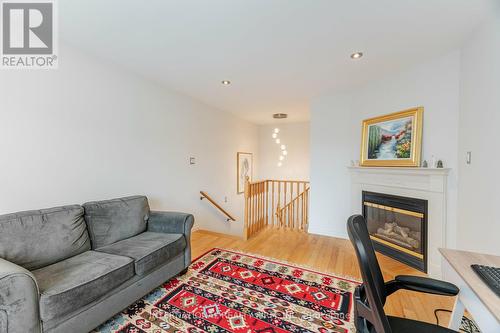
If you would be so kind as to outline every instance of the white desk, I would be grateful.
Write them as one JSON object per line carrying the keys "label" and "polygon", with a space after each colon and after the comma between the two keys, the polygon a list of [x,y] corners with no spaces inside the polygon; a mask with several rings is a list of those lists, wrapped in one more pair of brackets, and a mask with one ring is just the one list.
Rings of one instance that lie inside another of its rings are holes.
{"label": "white desk", "polygon": [[483,333],[495,333],[500,332],[500,297],[493,292],[470,267],[471,264],[480,264],[489,266],[500,267],[500,257],[470,252],[446,249],[440,249],[443,259],[442,265],[443,275],[443,279],[455,284],[461,290],[457,297],[450,321],[449,328],[458,331],[459,326],[465,309],[470,313]]}

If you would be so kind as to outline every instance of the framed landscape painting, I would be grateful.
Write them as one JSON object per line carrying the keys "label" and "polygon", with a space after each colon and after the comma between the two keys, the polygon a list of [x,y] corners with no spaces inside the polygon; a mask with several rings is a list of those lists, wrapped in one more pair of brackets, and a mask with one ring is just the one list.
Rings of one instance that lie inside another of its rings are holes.
{"label": "framed landscape painting", "polygon": [[249,181],[253,180],[252,179],[253,165],[253,158],[252,153],[238,152],[237,155],[237,193],[240,194],[244,192],[245,188],[245,182],[248,176]]}
{"label": "framed landscape painting", "polygon": [[416,167],[420,166],[422,135],[423,107],[419,107],[412,109],[364,120],[362,129],[361,166],[401,166]]}

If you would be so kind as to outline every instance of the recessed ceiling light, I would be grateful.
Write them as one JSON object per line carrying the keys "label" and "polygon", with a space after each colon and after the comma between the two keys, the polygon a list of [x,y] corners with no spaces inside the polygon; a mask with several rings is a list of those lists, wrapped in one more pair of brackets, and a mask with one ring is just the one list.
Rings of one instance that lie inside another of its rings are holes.
{"label": "recessed ceiling light", "polygon": [[350,55],[352,56],[349,56],[353,59],[358,59],[362,57],[363,55],[363,53],[361,52],[356,52]]}
{"label": "recessed ceiling light", "polygon": [[228,80],[224,80],[220,82],[224,85],[229,85],[232,83]]}

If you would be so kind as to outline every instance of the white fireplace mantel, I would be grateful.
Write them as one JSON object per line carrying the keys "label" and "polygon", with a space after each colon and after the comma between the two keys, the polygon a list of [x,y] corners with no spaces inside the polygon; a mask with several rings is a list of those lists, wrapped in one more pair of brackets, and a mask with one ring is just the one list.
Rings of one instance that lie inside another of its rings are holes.
{"label": "white fireplace mantel", "polygon": [[447,216],[446,212],[447,202],[447,180],[450,169],[446,168],[418,168],[396,167],[348,167],[351,174],[351,210],[353,214],[360,214],[362,207],[362,191],[369,191],[408,197],[423,199],[428,201],[428,245],[427,249],[428,257],[428,275],[438,278],[441,276],[441,260],[438,249],[442,247],[446,247],[446,227]]}

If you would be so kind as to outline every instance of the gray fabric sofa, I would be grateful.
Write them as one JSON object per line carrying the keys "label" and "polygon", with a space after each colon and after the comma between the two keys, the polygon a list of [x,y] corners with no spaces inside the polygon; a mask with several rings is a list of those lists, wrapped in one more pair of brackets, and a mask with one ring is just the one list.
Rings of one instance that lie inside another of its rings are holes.
{"label": "gray fabric sofa", "polygon": [[65,333],[88,332],[170,278],[185,272],[191,261],[190,237],[194,219],[190,214],[150,211],[147,198],[143,196],[130,197],[47,209],[23,212],[0,216],[0,333],[60,332]]}

